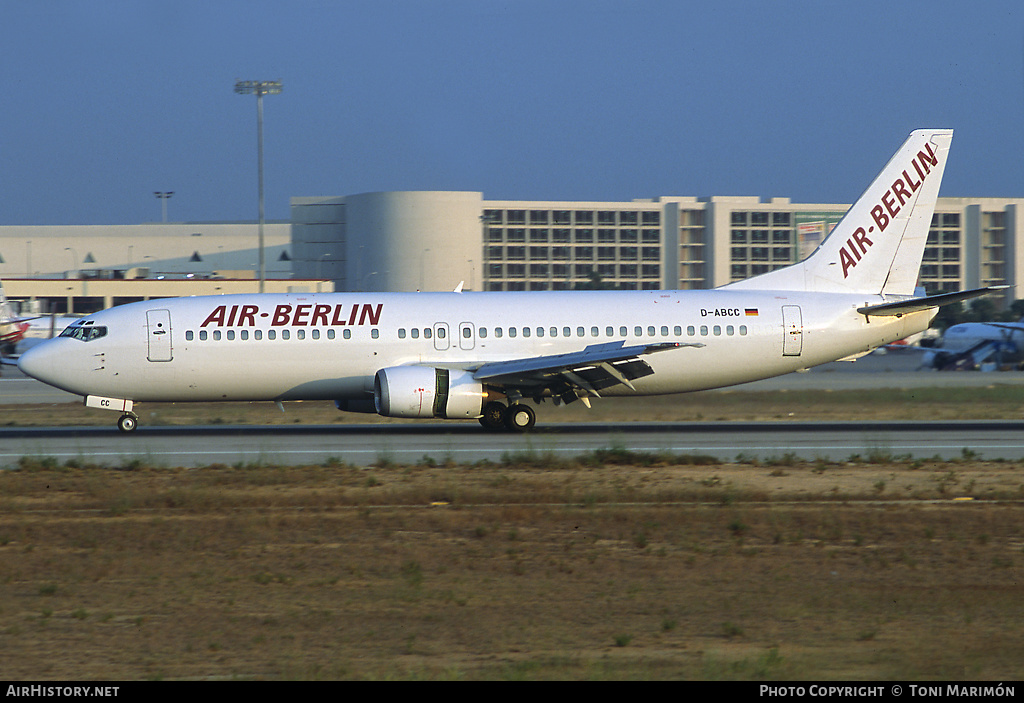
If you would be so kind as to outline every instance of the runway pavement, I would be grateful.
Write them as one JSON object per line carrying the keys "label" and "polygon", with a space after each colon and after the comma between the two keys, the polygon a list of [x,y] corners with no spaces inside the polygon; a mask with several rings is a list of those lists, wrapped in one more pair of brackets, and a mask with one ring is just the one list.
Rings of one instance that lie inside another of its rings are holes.
{"label": "runway pavement", "polygon": [[80,428],[0,428],[0,467],[15,466],[21,457],[51,457],[61,463],[73,460],[109,466],[140,464],[148,466],[269,465],[320,464],[332,459],[360,466],[388,463],[505,461],[510,458],[543,459],[549,456],[568,458],[601,448],[621,448],[637,452],[666,452],[715,457],[722,461],[780,461],[788,458],[840,460],[893,456],[1024,460],[1024,421],[968,421],[952,423],[861,423],[639,423],[626,426],[601,423],[579,423],[546,426],[526,435],[487,432],[474,422],[392,425],[143,427],[127,436],[110,427]]}
{"label": "runway pavement", "polygon": [[[843,460],[855,455],[885,454],[951,458],[963,456],[965,450],[990,459],[1024,460],[1024,422],[951,423],[635,423],[628,426],[595,423],[544,426],[527,435],[486,433],[476,422],[423,423],[414,425],[145,427],[130,435],[122,435],[111,424],[92,428],[0,428],[0,468],[15,465],[21,456],[52,457],[61,462],[74,459],[115,466],[136,462],[162,466],[317,463],[335,459],[362,466],[387,461],[413,464],[426,458],[438,462],[500,461],[512,454],[569,456],[612,445],[635,451],[663,451],[714,456],[724,461],[755,458],[763,461],[791,456],[807,459]],[[911,352],[867,356],[854,363],[838,362],[800,373],[739,386],[732,390],[782,390],[899,387],[1024,385],[1024,372],[950,372],[918,371],[918,358]],[[0,404],[81,402],[79,398],[26,378],[10,366],[0,378]]]}

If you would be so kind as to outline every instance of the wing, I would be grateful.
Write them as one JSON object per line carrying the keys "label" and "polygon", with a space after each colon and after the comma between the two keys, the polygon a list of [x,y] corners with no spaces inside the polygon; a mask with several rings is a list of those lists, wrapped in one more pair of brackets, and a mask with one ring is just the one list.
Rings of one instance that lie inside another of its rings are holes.
{"label": "wing", "polygon": [[642,357],[651,354],[684,347],[704,347],[703,343],[661,343],[626,346],[624,341],[610,343],[591,345],[578,352],[505,361],[485,363],[473,373],[476,380],[510,389],[522,395],[540,397],[549,393],[567,403],[590,396],[600,397],[601,390],[621,383],[635,391],[632,381],[653,374],[653,369]]}

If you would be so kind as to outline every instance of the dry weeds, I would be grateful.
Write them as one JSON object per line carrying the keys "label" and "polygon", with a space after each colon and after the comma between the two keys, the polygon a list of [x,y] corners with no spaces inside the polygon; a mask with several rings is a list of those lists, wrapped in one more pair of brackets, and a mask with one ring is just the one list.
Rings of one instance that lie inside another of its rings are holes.
{"label": "dry weeds", "polygon": [[1024,482],[1017,465],[979,462],[746,465],[610,465],[555,461],[551,465],[234,467],[183,469],[72,467],[26,459],[18,470],[0,472],[0,671],[6,679],[140,679],[144,678],[375,679],[1016,679],[1024,656],[1024,527],[1019,517]]}

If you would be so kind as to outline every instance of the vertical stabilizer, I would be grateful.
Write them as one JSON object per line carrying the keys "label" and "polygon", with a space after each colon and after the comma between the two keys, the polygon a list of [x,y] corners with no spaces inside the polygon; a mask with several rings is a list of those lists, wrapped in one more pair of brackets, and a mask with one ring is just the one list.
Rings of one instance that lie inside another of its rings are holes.
{"label": "vertical stabilizer", "polygon": [[914,131],[868,188],[810,257],[795,265],[724,286],[730,288],[910,295],[914,293],[930,225],[953,134],[951,129],[929,129]]}

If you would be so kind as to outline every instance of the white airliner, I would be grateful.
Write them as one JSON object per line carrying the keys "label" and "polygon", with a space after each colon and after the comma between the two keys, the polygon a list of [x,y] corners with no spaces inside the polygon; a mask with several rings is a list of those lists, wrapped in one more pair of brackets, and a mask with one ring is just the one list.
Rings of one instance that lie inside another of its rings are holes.
{"label": "white airliner", "polygon": [[363,293],[235,295],[171,299],[134,303],[91,314],[21,356],[18,366],[28,375],[85,398],[86,406],[119,411],[119,429],[130,432],[138,425],[132,404],[147,401],[272,401],[333,399],[340,409],[392,417],[478,419],[486,428],[530,429],[536,413],[524,400],[589,403],[592,397],[681,393],[744,383],[860,355],[925,329],[939,306],[983,294],[992,288],[920,298],[913,293],[952,136],[951,129],[914,131],[867,190],[815,252],[801,263],[713,290],[466,293]]}
{"label": "white airliner", "polygon": [[1024,340],[1024,320],[1017,322],[970,322],[953,325],[946,330],[939,345],[930,347],[917,347],[924,354],[923,365],[940,370],[955,370],[975,367],[992,358],[1000,359],[1003,354],[1012,354],[1019,351]]}
{"label": "white airliner", "polygon": [[46,339],[52,338],[79,316],[38,315],[27,317],[16,316],[3,290],[2,281],[0,281],[0,365],[16,365],[18,349],[24,350]]}

